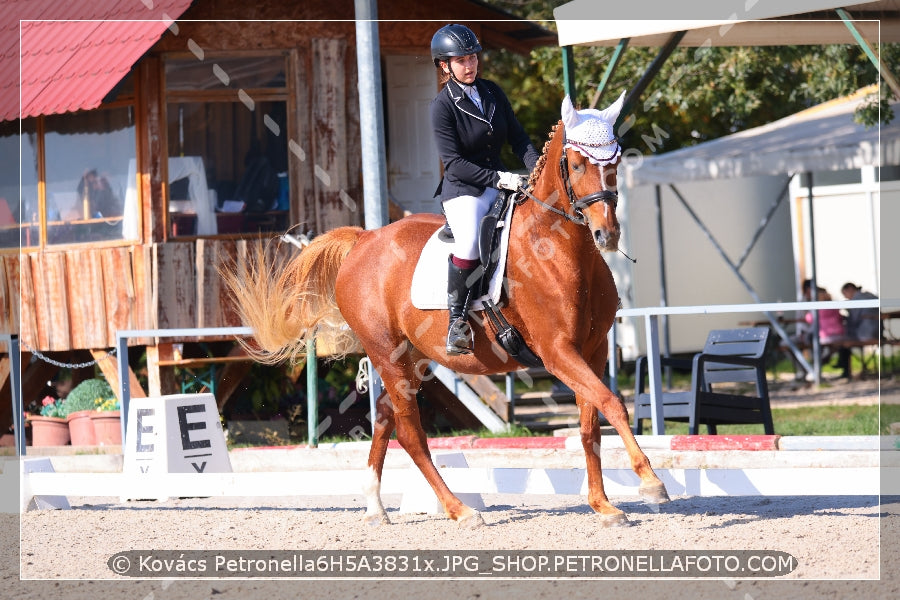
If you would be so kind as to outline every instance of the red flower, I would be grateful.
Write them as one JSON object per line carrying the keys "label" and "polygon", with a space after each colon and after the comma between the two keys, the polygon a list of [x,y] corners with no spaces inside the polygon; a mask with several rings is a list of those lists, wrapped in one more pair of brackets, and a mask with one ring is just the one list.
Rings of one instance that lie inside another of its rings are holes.
{"label": "red flower", "polygon": [[42,406],[47,406],[55,403],[55,399],[53,397],[49,396],[45,396],[43,400],[42,401]]}

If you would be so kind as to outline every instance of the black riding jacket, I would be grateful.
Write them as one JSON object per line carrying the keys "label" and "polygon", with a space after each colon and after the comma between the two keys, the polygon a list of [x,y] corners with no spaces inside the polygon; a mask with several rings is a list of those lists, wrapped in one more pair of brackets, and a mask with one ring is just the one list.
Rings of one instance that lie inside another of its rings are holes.
{"label": "black riding jacket", "polygon": [[539,156],[526,133],[516,118],[508,99],[498,85],[490,81],[478,78],[475,82],[484,110],[482,114],[456,81],[450,80],[431,102],[430,111],[437,149],[444,166],[444,176],[435,193],[443,201],[463,195],[480,196],[487,187],[496,187],[499,181],[498,171],[508,171],[500,158],[501,147],[506,141],[529,170],[533,170]]}

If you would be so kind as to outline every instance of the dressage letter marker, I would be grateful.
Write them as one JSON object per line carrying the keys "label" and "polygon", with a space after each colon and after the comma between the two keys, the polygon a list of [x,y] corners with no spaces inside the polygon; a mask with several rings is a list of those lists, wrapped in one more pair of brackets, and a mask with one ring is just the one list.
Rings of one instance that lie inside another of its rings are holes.
{"label": "dressage letter marker", "polygon": [[134,398],[130,404],[124,456],[123,474],[136,476],[155,475],[166,473],[230,473],[232,470],[215,400],[212,394],[187,394],[150,398]]}

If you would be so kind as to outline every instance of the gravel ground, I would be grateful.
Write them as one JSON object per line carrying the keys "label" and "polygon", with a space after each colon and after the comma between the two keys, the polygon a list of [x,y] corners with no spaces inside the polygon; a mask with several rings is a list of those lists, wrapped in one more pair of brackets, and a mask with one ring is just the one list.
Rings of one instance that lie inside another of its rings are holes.
{"label": "gravel ground", "polygon": [[[612,498],[629,516],[632,527],[603,530],[581,496],[484,495],[486,526],[473,531],[462,530],[442,516],[398,514],[399,496],[384,497],[393,525],[376,528],[362,526],[363,497],[247,498],[186,499],[122,504],[111,498],[70,498],[74,511],[31,511],[22,516],[0,514],[0,597],[28,599],[132,598],[136,600],[282,598],[452,598],[473,599],[517,597],[535,599],[622,597],[638,594],[644,599],[681,597],[749,600],[832,597],[877,599],[900,598],[900,498],[849,496],[675,498],[657,511],[633,497]],[[232,579],[123,579],[106,566],[111,555],[131,549],[220,550],[543,550],[549,555],[563,550],[771,550],[789,553],[798,561],[795,569],[781,580],[728,578],[677,580],[658,578],[536,579],[312,580]],[[856,403],[900,400],[896,381],[861,380],[815,389],[790,382],[773,391],[773,403]]]}
{"label": "gravel ground", "polygon": [[[897,564],[896,544],[886,544],[879,557],[879,525],[890,526],[899,519],[900,505],[880,505],[875,497],[847,496],[676,498],[657,511],[632,497],[613,499],[631,518],[632,527],[602,529],[580,496],[485,495],[485,528],[464,531],[442,516],[398,513],[400,496],[384,497],[393,525],[371,528],[361,524],[362,497],[317,497],[300,501],[278,498],[222,498],[120,503],[110,498],[70,498],[74,511],[39,510],[26,513],[21,522],[21,576],[55,581],[17,581],[5,575],[0,583],[13,588],[1,597],[36,598],[57,591],[67,598],[120,589],[143,599],[206,597],[213,595],[296,597],[304,590],[315,590],[315,598],[374,597],[392,598],[411,594],[471,598],[503,597],[517,589],[528,598],[552,599],[562,594],[595,598],[609,590],[639,589],[654,598],[683,586],[698,598],[764,598],[763,590],[798,590],[819,598],[827,590],[841,590],[842,597],[862,597],[848,592],[858,588],[871,597],[897,598],[900,593],[896,580],[876,581]],[[564,550],[776,550],[792,554],[798,566],[781,581],[739,580],[724,576],[714,581],[582,580],[490,580],[366,581],[166,580],[123,581],[106,566],[109,558],[118,552],[135,549],[206,550],[541,550],[549,556]],[[7,521],[6,538],[14,531],[14,523]]]}

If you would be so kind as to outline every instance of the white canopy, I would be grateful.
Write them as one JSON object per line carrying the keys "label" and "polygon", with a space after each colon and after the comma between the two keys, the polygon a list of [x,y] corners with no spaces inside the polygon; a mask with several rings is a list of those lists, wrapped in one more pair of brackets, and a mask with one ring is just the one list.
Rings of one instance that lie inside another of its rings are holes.
{"label": "white canopy", "polygon": [[891,105],[896,116],[890,124],[866,128],[853,120],[854,110],[872,93],[876,92],[875,86],[869,86],[850,96],[821,104],[769,124],[693,146],[659,155],[626,159],[625,165],[626,182],[629,187],[646,184],[660,184],[699,180],[723,179],[764,175],[859,168],[865,165],[900,165],[900,102]]}
{"label": "white canopy", "polygon": [[629,46],[663,46],[674,31],[687,31],[680,46],[755,46],[759,45],[855,43],[850,32],[834,11],[838,8],[846,8],[864,37],[873,42],[900,42],[900,0],[887,0],[862,2],[851,0],[793,0],[789,2],[656,2],[650,7],[647,2],[600,3],[595,0],[574,0],[554,9],[560,46],[581,45],[615,46],[622,38],[629,38]]}

